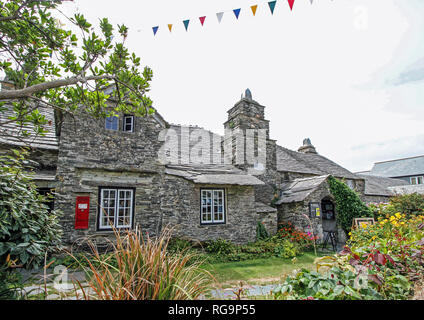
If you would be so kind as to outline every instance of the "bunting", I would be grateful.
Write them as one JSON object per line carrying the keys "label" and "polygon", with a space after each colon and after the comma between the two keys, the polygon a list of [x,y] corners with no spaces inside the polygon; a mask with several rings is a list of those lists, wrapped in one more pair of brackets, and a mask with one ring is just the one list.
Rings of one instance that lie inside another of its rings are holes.
{"label": "bunting", "polygon": [[269,2],[268,3],[269,7],[271,12],[272,15],[273,13],[275,8],[276,2],[277,1],[271,1]]}
{"label": "bunting", "polygon": [[186,31],[188,31],[188,28],[190,20],[188,19],[183,21]]}
{"label": "bunting", "polygon": [[218,12],[220,13],[216,13],[217,17],[219,23],[221,23],[221,21],[223,17],[224,12]]}
{"label": "bunting", "polygon": [[[232,10],[217,12],[216,15],[219,25],[223,19],[224,13],[232,11],[237,21],[238,20],[241,12],[242,8],[238,8]],[[286,1],[284,0],[276,0],[272,1],[266,1],[269,8],[271,15],[273,15],[276,7],[277,1]],[[255,4],[250,6],[251,11],[253,16],[256,16],[257,10],[259,5]],[[191,21],[190,19],[185,19],[187,20],[183,20],[183,24],[186,31],[188,31],[189,25]],[[202,27],[204,26],[207,16],[200,16],[198,18]],[[290,10],[293,11],[295,0],[287,0]],[[159,26],[152,27],[154,37],[156,36],[159,30]],[[169,32],[172,32],[174,24],[167,24]],[[312,5],[314,1],[313,0],[309,0],[310,4]]]}
{"label": "bunting", "polygon": [[233,11],[236,17],[236,19],[238,19],[241,9],[241,8],[237,9],[234,9]]}

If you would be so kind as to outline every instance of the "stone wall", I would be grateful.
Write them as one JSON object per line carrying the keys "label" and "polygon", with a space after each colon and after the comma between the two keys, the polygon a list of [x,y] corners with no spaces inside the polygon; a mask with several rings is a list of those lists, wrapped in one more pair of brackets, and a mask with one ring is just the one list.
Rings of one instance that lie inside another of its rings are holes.
{"label": "stone wall", "polygon": [[[122,132],[122,116],[120,120],[119,131],[105,130],[105,119],[94,119],[84,114],[75,117],[75,121],[65,114],[63,121],[59,146],[57,173],[58,185],[56,191],[55,208],[63,211],[62,224],[64,231],[64,242],[74,242],[77,238],[92,235],[99,235],[103,234],[97,231],[98,197],[99,187],[136,187],[136,209],[135,221],[148,231],[154,232],[157,227],[157,220],[160,215],[160,206],[161,188],[164,168],[158,161],[157,155],[162,143],[158,139],[158,135],[163,126],[152,117],[140,118],[136,116],[134,132]],[[75,208],[76,196],[90,195],[90,214],[89,229],[84,231],[74,230]]]}
{"label": "stone wall", "polygon": [[[309,204],[311,202],[320,202],[325,198],[333,199],[329,187],[328,183],[323,183],[319,188],[308,196],[304,201],[291,203],[285,203],[279,206],[278,207],[278,223],[286,222],[290,221],[296,228],[305,232],[311,231],[310,225],[309,221],[311,221],[314,234],[319,237],[318,244],[324,240],[324,235],[322,225],[322,217],[309,217]],[[338,227],[337,233],[338,241],[343,244],[346,240],[346,236],[343,230]],[[305,214],[309,219],[309,220],[304,216]],[[336,220],[337,218],[337,210],[336,212]]]}
{"label": "stone wall", "polygon": [[[162,201],[161,209],[162,213],[162,225],[174,227],[174,236],[186,238],[193,240],[204,241],[221,238],[226,239],[239,244],[255,240],[257,217],[254,200],[254,189],[250,186],[243,186],[197,185],[180,177],[169,175],[165,176],[164,192],[165,196]],[[226,220],[225,224],[210,225],[200,225],[200,190],[203,188],[220,188],[225,190],[226,212]]]}

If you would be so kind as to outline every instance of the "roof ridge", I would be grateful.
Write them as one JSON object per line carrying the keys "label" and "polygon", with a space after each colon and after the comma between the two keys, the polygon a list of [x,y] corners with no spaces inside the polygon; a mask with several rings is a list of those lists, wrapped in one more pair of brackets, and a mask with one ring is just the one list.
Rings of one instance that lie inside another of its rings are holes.
{"label": "roof ridge", "polygon": [[388,160],[383,161],[375,162],[375,164],[385,163],[390,162],[394,162],[399,161],[412,159],[424,157],[424,155],[419,155],[421,156],[415,156],[403,158]]}

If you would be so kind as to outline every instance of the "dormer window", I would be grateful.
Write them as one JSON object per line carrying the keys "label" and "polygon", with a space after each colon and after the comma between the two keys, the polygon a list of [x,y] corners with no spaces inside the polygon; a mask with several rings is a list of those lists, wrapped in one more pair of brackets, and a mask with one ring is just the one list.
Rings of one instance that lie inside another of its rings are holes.
{"label": "dormer window", "polygon": [[130,115],[125,115],[123,119],[123,131],[126,132],[134,132],[134,116]]}
{"label": "dormer window", "polygon": [[119,121],[118,117],[114,116],[110,116],[112,117],[107,117],[105,120],[105,129],[109,130],[113,130],[117,131],[119,126]]}

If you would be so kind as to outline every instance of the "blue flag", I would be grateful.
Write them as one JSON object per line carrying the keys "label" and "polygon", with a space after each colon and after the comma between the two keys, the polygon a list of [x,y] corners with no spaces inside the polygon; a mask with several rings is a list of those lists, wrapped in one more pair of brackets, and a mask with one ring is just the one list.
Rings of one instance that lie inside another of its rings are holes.
{"label": "blue flag", "polygon": [[189,24],[190,20],[184,20],[183,22],[186,30],[187,32]]}
{"label": "blue flag", "polygon": [[156,34],[158,30],[159,26],[156,26],[152,28],[153,30],[154,35],[156,35]]}
{"label": "blue flag", "polygon": [[269,7],[271,11],[271,14],[273,14],[275,8],[276,2],[277,1],[271,1],[269,2],[268,3]]}
{"label": "blue flag", "polygon": [[237,19],[238,19],[241,9],[240,8],[238,9],[234,9],[233,11]]}

